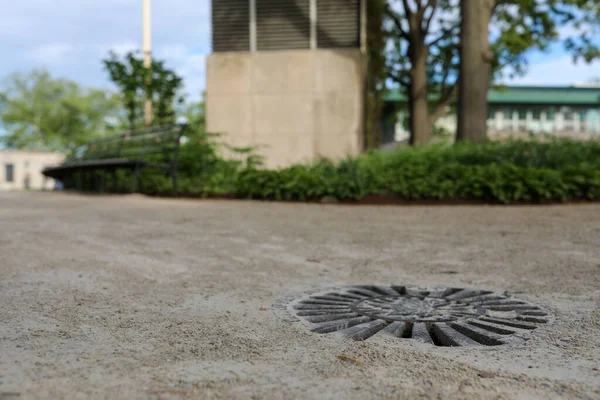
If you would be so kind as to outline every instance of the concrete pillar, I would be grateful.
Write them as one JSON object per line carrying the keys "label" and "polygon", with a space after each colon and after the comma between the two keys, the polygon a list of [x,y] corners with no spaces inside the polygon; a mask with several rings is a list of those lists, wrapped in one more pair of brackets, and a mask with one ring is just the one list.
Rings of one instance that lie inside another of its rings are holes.
{"label": "concrete pillar", "polygon": [[578,111],[574,111],[573,114],[573,131],[579,133],[577,132],[581,132],[581,123],[580,114]]}
{"label": "concrete pillar", "polygon": [[406,117],[406,113],[402,111],[399,111],[397,115],[397,120],[395,124],[395,138],[394,136],[395,141],[401,141],[405,139],[409,136],[409,132],[404,128],[403,123],[403,122]]}
{"label": "concrete pillar", "polygon": [[532,125],[533,118],[533,114],[531,110],[528,110],[526,113],[526,124],[525,128],[527,132],[528,131],[533,130],[533,123]]}
{"label": "concrete pillar", "polygon": [[496,131],[501,131],[503,128],[503,111],[500,109],[496,111],[495,116],[495,125]]}
{"label": "concrete pillar", "polygon": [[362,150],[361,141],[364,133],[362,113],[364,94],[362,75],[363,56],[358,49],[308,49],[300,50],[213,53],[207,59],[206,123],[208,131],[223,133],[222,140],[228,145],[238,147],[254,146],[265,159],[265,167],[270,168],[286,167],[294,163],[310,161],[322,157],[338,160],[350,154],[357,154]]}
{"label": "concrete pillar", "polygon": [[558,132],[562,131],[564,128],[564,117],[563,113],[561,109],[558,109],[555,114],[555,131]]}
{"label": "concrete pillar", "polygon": [[542,110],[540,113],[540,131],[544,133],[548,132],[547,131],[546,126],[547,128],[547,114],[545,110]]}

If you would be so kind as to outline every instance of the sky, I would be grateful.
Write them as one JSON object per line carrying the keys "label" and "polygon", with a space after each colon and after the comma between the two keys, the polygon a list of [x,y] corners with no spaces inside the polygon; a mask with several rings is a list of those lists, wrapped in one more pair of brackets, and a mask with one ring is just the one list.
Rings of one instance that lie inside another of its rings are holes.
{"label": "sky", "polygon": [[[0,0],[0,46],[1,52],[0,79],[14,72],[27,72],[35,68],[45,67],[53,76],[68,78],[88,87],[111,88],[107,73],[103,70],[102,61],[111,49],[124,55],[127,51],[142,49],[142,0]],[[152,0],[152,42],[154,56],[163,60],[185,78],[186,92],[197,98],[205,86],[205,59],[210,50],[209,0]]]}
{"label": "sky", "polygon": [[[112,88],[100,61],[112,50],[121,53],[142,48],[142,0],[0,0],[2,15],[0,22],[0,46],[2,57],[0,65],[0,79],[13,72],[27,72],[35,68],[45,67],[54,76],[72,79],[87,87]],[[191,98],[198,98],[205,85],[205,58],[210,52],[210,0],[152,0],[152,36],[154,56],[163,60],[184,77],[187,92]],[[546,53],[534,52],[530,53],[530,66],[526,76],[503,82],[510,84],[565,85],[580,83],[600,77],[600,60],[591,65],[573,65],[570,56],[563,51],[559,44]]]}

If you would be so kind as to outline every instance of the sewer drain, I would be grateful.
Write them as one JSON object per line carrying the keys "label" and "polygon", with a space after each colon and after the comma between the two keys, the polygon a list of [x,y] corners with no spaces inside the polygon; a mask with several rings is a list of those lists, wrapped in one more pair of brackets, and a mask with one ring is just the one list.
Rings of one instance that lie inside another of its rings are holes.
{"label": "sewer drain", "polygon": [[365,340],[374,336],[385,335],[401,338],[408,338],[438,346],[492,346],[522,342],[526,333],[547,322],[547,314],[537,306],[516,298],[489,291],[448,287],[391,286],[349,286],[324,292],[290,303],[288,309],[299,318],[309,324],[311,330],[317,333],[329,333],[336,332],[356,340]]}

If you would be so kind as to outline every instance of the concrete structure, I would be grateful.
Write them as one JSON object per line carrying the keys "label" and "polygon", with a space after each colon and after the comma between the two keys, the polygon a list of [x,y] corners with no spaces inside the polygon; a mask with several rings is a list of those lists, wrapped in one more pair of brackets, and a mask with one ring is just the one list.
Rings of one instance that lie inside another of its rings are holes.
{"label": "concrete structure", "polygon": [[207,112],[207,128],[209,132],[218,132],[224,134],[223,139],[229,145],[241,147],[258,146],[260,154],[264,155],[266,166],[271,168],[288,166],[293,163],[312,160],[318,157],[339,158],[349,154],[358,154],[362,148],[362,123],[363,91],[361,81],[362,72],[361,55],[358,50],[292,50],[267,52],[214,54],[208,57],[206,102]]}
{"label": "concrete structure", "polygon": [[[364,59],[360,44],[364,42],[363,32],[359,28],[361,2],[353,0],[213,0],[213,52],[207,60],[206,118],[208,131],[222,134],[222,140],[230,146],[241,147],[255,146],[265,158],[265,167],[277,168],[322,157],[337,159],[360,152],[363,147]],[[232,22],[233,10],[239,11],[237,20]]]}
{"label": "concrete structure", "polygon": [[[578,138],[600,137],[600,87],[586,86],[559,87],[545,86],[509,86],[504,88],[496,88],[489,91],[488,98],[489,115],[488,124],[488,133],[490,137],[518,136],[524,133],[541,133]],[[394,125],[384,124],[388,131],[383,136],[389,140],[402,141],[408,137],[408,132],[401,122],[406,113],[402,108],[399,113],[398,122]],[[456,115],[448,114],[437,121],[436,125],[443,128],[453,135],[456,129]],[[401,93],[392,91],[386,98],[387,103],[403,103],[407,100]],[[394,117],[388,112],[384,117],[384,121]],[[390,129],[394,130],[393,134]]]}
{"label": "concrete structure", "polygon": [[41,172],[45,167],[59,164],[64,161],[65,156],[60,153],[44,152],[20,150],[0,150],[0,190],[24,190],[29,189],[33,190],[52,189],[54,186],[54,180],[45,177]]}

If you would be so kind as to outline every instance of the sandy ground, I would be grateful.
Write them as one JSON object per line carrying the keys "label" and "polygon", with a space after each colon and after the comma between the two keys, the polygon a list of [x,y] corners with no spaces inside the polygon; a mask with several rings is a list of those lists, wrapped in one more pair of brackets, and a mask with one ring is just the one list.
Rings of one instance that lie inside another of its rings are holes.
{"label": "sandy ground", "polygon": [[[600,399],[600,205],[578,205],[535,207],[369,207],[155,199],[138,196],[104,197],[43,193],[0,193],[0,399],[53,398],[141,399],[184,398],[361,398],[539,399],[565,398]],[[495,347],[491,350],[434,347],[394,338],[355,342],[332,335],[310,333],[303,324],[286,321],[272,308],[281,298],[324,286],[373,283],[445,284],[519,293],[553,310],[554,321],[534,331],[533,338],[521,347]]]}

